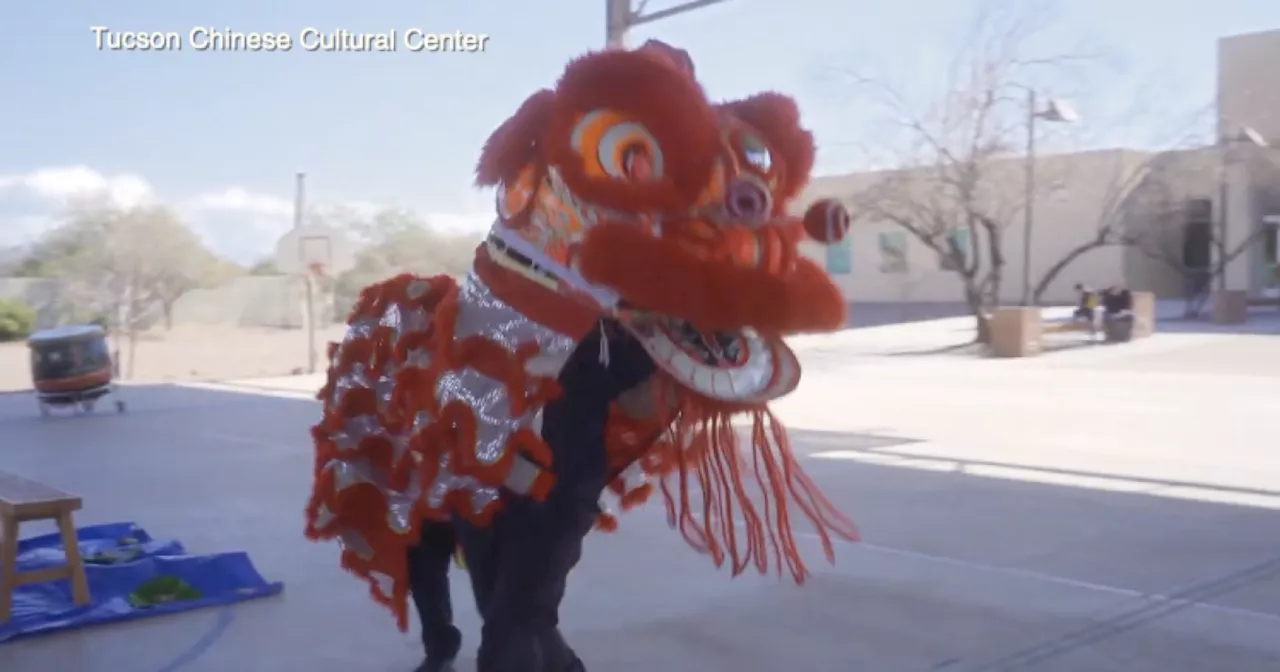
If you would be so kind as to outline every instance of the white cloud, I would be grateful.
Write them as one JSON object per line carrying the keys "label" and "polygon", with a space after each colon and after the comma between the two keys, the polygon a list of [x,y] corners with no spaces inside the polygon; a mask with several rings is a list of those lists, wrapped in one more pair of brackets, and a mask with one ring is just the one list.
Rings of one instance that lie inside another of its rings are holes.
{"label": "white cloud", "polygon": [[[213,190],[185,199],[161,199],[145,178],[131,174],[107,175],[84,166],[42,169],[19,175],[0,175],[0,246],[30,243],[58,224],[60,213],[71,203],[82,198],[104,198],[123,208],[164,200],[173,205],[214,250],[241,263],[253,263],[273,253],[277,242],[292,224],[294,204],[291,198],[235,186]],[[481,233],[492,221],[492,199],[478,194],[468,194],[465,212],[437,212],[418,210],[428,225],[437,230],[453,233]],[[369,216],[383,206],[362,200],[338,203],[313,203],[306,208],[310,213],[322,215],[339,209],[359,216]]]}
{"label": "white cloud", "polygon": [[27,174],[0,176],[0,190],[21,190],[39,198],[55,202],[61,205],[69,201],[81,198],[104,197],[114,204],[127,208],[136,206],[152,200],[154,196],[151,186],[143,177],[130,174],[108,176],[85,166],[65,167],[41,169]]}
{"label": "white cloud", "polygon": [[295,206],[291,200],[274,196],[251,192],[241,187],[229,187],[221,191],[202,194],[191,200],[188,205],[191,209],[209,211],[226,211],[250,213],[267,216],[290,217]]}

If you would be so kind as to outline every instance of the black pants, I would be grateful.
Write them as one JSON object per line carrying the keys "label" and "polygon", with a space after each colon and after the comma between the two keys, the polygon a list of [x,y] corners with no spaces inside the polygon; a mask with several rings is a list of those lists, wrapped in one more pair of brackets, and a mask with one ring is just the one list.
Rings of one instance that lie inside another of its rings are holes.
{"label": "black pants", "polygon": [[655,367],[642,345],[617,325],[603,323],[586,333],[559,373],[562,394],[543,408],[542,436],[551,448],[557,483],[544,503],[512,494],[489,529],[479,530],[459,520],[458,527],[479,608],[484,619],[477,672],[570,672],[583,666],[559,633],[559,608],[565,593],[568,574],[581,557],[584,541],[598,514],[598,499],[606,483],[605,429],[611,401],[652,375]]}
{"label": "black pants", "polygon": [[477,528],[463,521],[458,521],[458,531],[471,576],[473,590],[484,621],[477,664],[478,672],[565,672],[577,663],[577,657],[559,631],[559,608],[564,597],[569,573],[581,558],[583,542],[598,512],[595,508],[574,507],[563,501],[540,503],[522,497],[512,497],[490,528]]}
{"label": "black pants", "polygon": [[422,626],[421,637],[427,657],[432,660],[450,660],[457,656],[461,643],[461,633],[454,625],[448,572],[457,543],[457,539],[453,526],[446,522],[427,522],[423,524],[419,544],[409,549],[408,555],[409,577],[412,598]]}

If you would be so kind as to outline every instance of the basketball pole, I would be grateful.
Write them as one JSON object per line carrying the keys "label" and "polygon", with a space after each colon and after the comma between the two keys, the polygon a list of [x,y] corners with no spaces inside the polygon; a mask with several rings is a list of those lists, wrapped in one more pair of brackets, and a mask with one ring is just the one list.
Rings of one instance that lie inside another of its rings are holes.
{"label": "basketball pole", "polygon": [[727,0],[695,0],[646,14],[645,10],[649,0],[639,0],[638,6],[633,8],[632,0],[606,0],[606,46],[611,49],[625,48],[627,35],[631,28],[726,1]]}
{"label": "basketball pole", "polygon": [[[316,373],[317,361],[314,295],[314,281],[312,268],[308,265],[304,265],[303,271],[304,287],[304,315],[307,343],[307,352],[308,360],[307,371],[312,374]],[[296,231],[303,226],[305,207],[305,173],[300,172],[296,174],[293,227]],[[303,252],[300,248],[299,252],[300,258]],[[306,259],[299,259],[305,263]]]}

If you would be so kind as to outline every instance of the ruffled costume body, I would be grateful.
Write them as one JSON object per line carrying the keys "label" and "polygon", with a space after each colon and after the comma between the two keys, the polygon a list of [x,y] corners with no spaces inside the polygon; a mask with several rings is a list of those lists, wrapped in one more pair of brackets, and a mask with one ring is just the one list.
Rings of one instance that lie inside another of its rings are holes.
{"label": "ruffled costume body", "polygon": [[[633,239],[644,228],[602,221],[629,211],[617,203],[596,212],[583,200],[570,175],[537,161],[509,138],[549,122],[551,99],[540,92],[490,140],[480,173],[500,183],[499,219],[465,279],[401,275],[364,289],[350,317],[344,341],[330,346],[330,370],[322,391],[323,419],[311,430],[316,449],[313,492],[306,510],[308,538],[340,541],[342,567],[367,582],[372,598],[393,610],[400,628],[408,628],[408,573],[405,550],[417,540],[422,522],[457,516],[484,527],[510,496],[545,499],[558,482],[551,449],[542,437],[542,409],[560,393],[556,378],[580,339],[605,314],[631,324],[624,300],[661,284],[662,268],[627,268],[625,255],[671,260],[673,270],[692,268],[714,282],[755,276],[689,255],[669,240]],[[809,574],[792,532],[794,516],[804,517],[832,559],[832,538],[856,539],[856,528],[821,495],[794,457],[785,430],[769,411],[768,400],[790,391],[799,380],[799,366],[776,333],[825,327],[843,320],[843,315],[774,308],[772,331],[735,331],[712,350],[736,361],[707,368],[682,339],[703,333],[683,321],[631,326],[660,367],[653,386],[656,414],[634,419],[615,403],[605,434],[611,494],[619,501],[604,510],[632,508],[660,491],[670,520],[691,546],[737,574],[754,565],[761,572],[786,569],[798,583]],[[817,289],[831,293],[820,272],[793,260],[800,270],[759,285],[785,302],[792,291],[801,303]],[[688,75],[646,55],[627,66],[683,87]],[[782,232],[773,242],[786,248],[798,223],[760,229]],[[771,183],[780,203],[794,195],[795,180]],[[738,316],[719,307],[709,320],[731,324]],[[606,512],[597,527],[612,531],[618,520]],[[616,67],[616,53],[585,65]],[[755,311],[755,303],[734,299],[730,308]],[[732,108],[736,123],[756,108]],[[691,305],[683,299],[667,308],[676,314]],[[662,315],[664,294],[648,299]],[[699,213],[708,191],[689,204]],[[750,382],[759,393],[734,395]],[[729,182],[722,171],[706,174]],[[581,124],[598,119],[577,114]],[[566,212],[578,219],[565,226]],[[567,73],[560,89],[570,90]]]}

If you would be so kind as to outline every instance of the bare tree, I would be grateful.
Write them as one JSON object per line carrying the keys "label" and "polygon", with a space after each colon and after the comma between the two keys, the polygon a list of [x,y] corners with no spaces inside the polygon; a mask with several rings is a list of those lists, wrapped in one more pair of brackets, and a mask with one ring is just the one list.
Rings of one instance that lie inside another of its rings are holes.
{"label": "bare tree", "polygon": [[335,211],[326,217],[330,225],[348,231],[361,247],[355,256],[355,267],[337,278],[334,288],[335,316],[344,316],[362,289],[374,283],[404,272],[411,272],[425,275],[446,274],[458,277],[465,275],[470,268],[480,237],[476,235],[450,234],[432,229],[427,221],[410,211],[399,209],[384,209],[367,216],[348,210]]}
{"label": "bare tree", "polygon": [[219,282],[231,272],[232,266],[212,254],[172,210],[154,205],[125,211],[97,201],[77,204],[70,212],[67,221],[40,241],[32,255],[41,273],[61,279],[74,316],[103,321],[118,338],[127,338],[130,354],[128,362],[131,372],[137,333],[159,319],[171,326],[172,308],[177,299],[193,289]]}
{"label": "bare tree", "polygon": [[[891,118],[895,132],[887,135],[902,141],[891,161],[904,168],[886,173],[852,199],[858,217],[896,225],[940,257],[944,267],[960,278],[964,299],[976,321],[978,341],[989,340],[989,316],[1000,295],[1006,265],[1003,234],[1025,209],[1025,187],[1019,155],[1026,138],[1026,92],[1040,87],[1044,74],[1070,70],[1087,56],[1070,54],[1039,56],[1032,53],[1029,41],[1051,22],[1040,7],[1013,14],[993,7],[978,16],[967,44],[956,60],[946,92],[920,112],[914,111],[904,95],[881,80],[856,74],[852,76],[861,89],[870,91]],[[1051,176],[1041,176],[1036,191],[1053,191],[1059,182]]]}
{"label": "bare tree", "polygon": [[1114,247],[1139,247],[1143,249],[1165,246],[1170,239],[1182,240],[1184,224],[1187,220],[1186,197],[1178,194],[1196,180],[1184,168],[1184,159],[1194,158],[1187,152],[1172,150],[1142,155],[1135,165],[1126,159],[1138,153],[1118,152],[1113,174],[1107,178],[1106,191],[1091,235],[1067,250],[1043,271],[1033,290],[1033,303],[1040,306],[1045,293],[1056,279],[1076,261],[1099,249]]}
{"label": "bare tree", "polygon": [[1139,191],[1139,209],[1147,216],[1135,218],[1127,225],[1131,236],[1127,242],[1147,258],[1155,260],[1178,275],[1183,284],[1184,318],[1198,318],[1211,296],[1211,288],[1222,281],[1229,267],[1260,243],[1265,234],[1262,228],[1253,227],[1240,238],[1228,237],[1220,213],[1215,217],[1214,196],[1222,197],[1229,164],[1239,164],[1251,175],[1278,175],[1280,171],[1272,155],[1264,149],[1248,154],[1233,153],[1230,147],[1206,146],[1196,150],[1167,154],[1158,169],[1150,171]]}
{"label": "bare tree", "polygon": [[1181,219],[1191,225],[1180,235],[1158,237],[1150,236],[1141,241],[1139,248],[1143,254],[1164,264],[1180,276],[1184,287],[1184,319],[1198,319],[1209,300],[1214,280],[1222,277],[1233,262],[1259,242],[1263,235],[1262,229],[1255,229],[1238,241],[1228,241],[1221,234],[1219,227],[1213,225],[1206,207],[1196,207],[1193,201],[1183,200]]}

